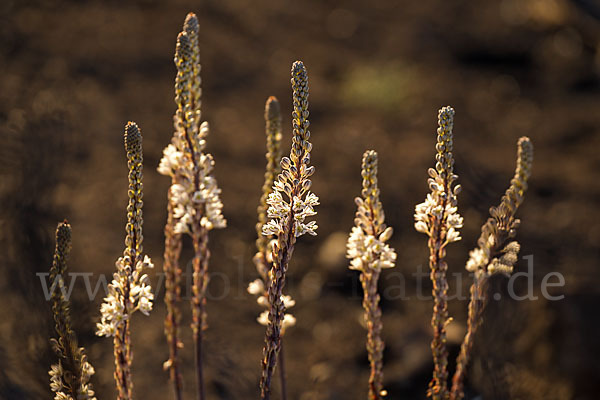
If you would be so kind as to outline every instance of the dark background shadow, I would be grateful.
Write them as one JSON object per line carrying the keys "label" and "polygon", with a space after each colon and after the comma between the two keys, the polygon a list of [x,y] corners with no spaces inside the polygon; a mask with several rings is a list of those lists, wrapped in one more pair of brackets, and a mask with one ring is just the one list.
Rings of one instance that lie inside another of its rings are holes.
{"label": "dark background shadow", "polygon": [[[597,1],[538,0],[397,2],[391,1],[170,1],[2,1],[0,5],[0,234],[3,278],[0,282],[0,399],[34,399],[50,397],[47,371],[54,360],[47,343],[52,331],[50,308],[43,295],[39,274],[50,269],[55,224],[67,216],[73,227],[72,272],[92,273],[92,287],[100,274],[110,274],[123,246],[127,177],[121,131],[128,120],[137,121],[145,137],[145,248],[161,271],[168,180],[154,170],[172,133],[175,38],[188,11],[199,15],[203,87],[203,117],[212,124],[207,148],[213,154],[229,227],[211,235],[212,272],[206,368],[210,399],[256,399],[264,330],[254,321],[260,310],[244,287],[257,276],[252,263],[256,214],[264,167],[263,105],[269,94],[280,98],[284,117],[284,148],[289,148],[291,100],[289,72],[292,61],[302,59],[309,70],[315,192],[320,196],[318,238],[301,238],[290,268],[289,292],[295,297],[298,323],[285,338],[290,399],[364,399],[368,372],[357,277],[344,258],[345,237],[353,222],[354,197],[360,193],[360,155],[369,147],[380,154],[379,180],[388,223],[396,230],[391,242],[399,254],[397,268],[382,275],[386,386],[392,399],[423,398],[432,369],[429,350],[431,302],[416,299],[419,280],[413,274],[427,264],[426,239],[413,230],[413,209],[427,194],[426,171],[433,163],[437,109],[445,104],[455,106],[455,167],[464,190],[459,197],[459,210],[466,220],[462,241],[449,249],[450,271],[462,275],[461,285],[452,279],[450,291],[466,294],[470,280],[462,268],[491,206],[497,204],[513,173],[517,138],[530,135],[535,147],[533,177],[520,214],[522,255],[534,255],[533,293],[538,301],[508,299],[506,278],[495,279],[491,290],[504,298],[491,302],[476,342],[467,384],[469,398],[502,399],[595,399],[597,395],[600,323],[597,317],[600,300],[598,265],[600,234],[598,173],[600,136],[600,27]],[[133,323],[135,392],[140,399],[167,399],[171,391],[161,364],[168,357],[161,326],[165,313],[161,292],[151,317],[135,317]],[[74,324],[97,372],[93,379],[99,398],[114,397],[111,341],[93,336],[101,295],[90,301],[81,275],[73,290]],[[449,345],[454,357],[465,329],[466,301],[453,300],[450,305]],[[549,291],[566,297],[560,301],[544,300],[540,288],[545,275],[552,272],[563,274],[567,285]],[[194,393],[190,329],[182,337],[187,397]],[[524,278],[515,285],[521,295],[528,287]],[[520,260],[516,270],[526,270],[526,260]],[[188,242],[182,260],[191,258]],[[423,293],[431,290],[425,279]]]}

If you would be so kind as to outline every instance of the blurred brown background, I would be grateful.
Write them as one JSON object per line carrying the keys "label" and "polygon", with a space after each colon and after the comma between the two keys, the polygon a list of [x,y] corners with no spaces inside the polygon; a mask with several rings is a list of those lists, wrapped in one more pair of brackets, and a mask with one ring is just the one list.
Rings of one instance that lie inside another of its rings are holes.
{"label": "blurred brown background", "polygon": [[[495,279],[491,288],[505,298],[491,302],[478,335],[468,379],[468,398],[501,399],[596,399],[598,390],[600,347],[598,256],[600,237],[598,169],[600,165],[600,0],[416,1],[217,1],[50,1],[2,0],[0,4],[0,227],[2,271],[0,282],[0,399],[49,399],[47,369],[54,360],[47,341],[52,332],[50,311],[37,273],[49,270],[56,223],[67,216],[73,227],[74,243],[70,271],[93,274],[92,287],[100,274],[110,274],[123,247],[126,195],[126,168],[122,139],[123,125],[133,119],[143,128],[145,157],[145,248],[161,272],[167,180],[154,171],[172,132],[175,39],[187,12],[196,11],[201,23],[203,116],[212,126],[207,148],[214,154],[229,228],[211,234],[212,273],[206,370],[210,399],[256,399],[264,329],[254,321],[260,310],[244,287],[257,276],[252,263],[255,215],[264,169],[263,103],[270,94],[281,99],[285,130],[284,148],[289,148],[291,100],[289,72],[292,61],[302,59],[309,70],[315,192],[320,196],[318,238],[301,238],[290,268],[289,291],[296,299],[297,326],[285,337],[290,399],[362,399],[366,397],[367,364],[358,279],[343,257],[345,236],[353,224],[354,198],[360,191],[360,159],[365,148],[380,152],[380,186],[388,223],[396,229],[391,242],[399,254],[397,269],[382,274],[386,386],[392,399],[423,399],[432,368],[429,349],[431,302],[416,299],[418,281],[412,274],[427,267],[426,237],[413,231],[413,208],[427,194],[426,171],[433,162],[437,109],[448,103],[456,108],[455,141],[456,170],[463,188],[458,207],[466,222],[462,241],[449,249],[450,272],[463,273],[463,285],[450,291],[466,294],[470,280],[462,268],[491,206],[497,204],[513,174],[517,137],[528,134],[536,147],[530,190],[520,211],[522,255],[534,254],[534,290],[538,301],[515,301],[506,297],[506,278]],[[164,399],[172,395],[161,365],[168,355],[161,328],[165,312],[161,293],[151,317],[136,316],[133,322],[135,391],[138,399]],[[81,276],[73,288],[74,324],[97,372],[93,381],[100,399],[114,397],[111,341],[93,335],[101,296],[90,302]],[[451,301],[450,347],[452,364],[464,331],[466,301]],[[550,292],[565,297],[562,301],[544,301],[539,292],[544,275],[555,270],[564,275],[567,284]],[[184,332],[185,387],[189,398],[194,393],[190,332]],[[407,301],[396,298],[403,278]],[[520,294],[528,287],[525,279],[516,285]],[[188,242],[183,261],[191,256]]]}

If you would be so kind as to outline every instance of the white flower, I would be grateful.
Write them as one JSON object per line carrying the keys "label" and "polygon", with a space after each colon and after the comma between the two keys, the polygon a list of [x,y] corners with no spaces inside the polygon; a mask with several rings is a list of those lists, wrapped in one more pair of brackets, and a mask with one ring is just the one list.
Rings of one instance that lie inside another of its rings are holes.
{"label": "white flower", "polygon": [[484,250],[480,248],[475,249],[471,250],[469,255],[469,259],[465,267],[467,271],[471,272],[475,272],[480,269],[486,266],[489,260],[489,257]]}
{"label": "white flower", "polygon": [[257,303],[261,306],[267,308],[269,307],[269,301],[266,295],[262,295],[257,298]]}
{"label": "white flower", "polygon": [[301,222],[296,222],[295,229],[295,236],[297,237],[302,236],[302,235],[307,233],[311,235],[311,236],[315,236],[317,235],[316,230],[318,226],[315,221],[311,221],[307,224],[305,224]]}
{"label": "white flower", "polygon": [[364,269],[363,260],[359,257],[352,259],[350,263],[349,269],[356,270],[362,270]]}
{"label": "white flower", "polygon": [[[280,181],[276,181],[273,186],[273,192],[268,195],[267,203],[270,206],[267,211],[267,216],[272,219],[263,226],[262,231],[264,236],[277,235],[284,230],[285,223],[290,214],[291,206],[283,197],[282,193],[285,193],[285,185]],[[305,224],[305,219],[317,214],[313,207],[319,204],[319,198],[313,193],[307,192],[304,198],[294,196],[293,201],[294,231],[297,238],[307,233],[315,237],[318,226],[314,220]]]}
{"label": "white flower", "polygon": [[175,183],[177,184],[172,185],[170,189],[171,197],[171,201],[175,204],[182,206],[185,206],[189,201],[188,188],[181,184]]}
{"label": "white flower", "polygon": [[163,151],[163,156],[160,161],[159,167],[157,169],[160,174],[172,176],[175,170],[180,167],[182,163],[183,155],[173,144],[169,144]]}
{"label": "white flower", "polygon": [[[143,260],[138,261],[133,272],[129,271],[125,264],[124,258],[119,258],[116,263],[117,272],[112,276],[114,277],[108,288],[108,294],[100,308],[101,314],[101,320],[97,325],[96,335],[109,337],[115,335],[118,329],[136,310],[140,310],[143,314],[148,315],[152,308],[152,302],[154,297],[149,284],[149,279],[147,275],[142,273],[145,269],[153,268],[153,264],[148,256],[144,256]],[[127,302],[124,297],[126,292],[123,287],[129,286]]]}
{"label": "white flower", "polygon": [[277,235],[280,233],[278,232],[283,232],[283,228],[280,222],[275,220],[272,220],[263,225],[262,230],[263,235],[268,236],[273,235]]}
{"label": "white flower", "polygon": [[261,279],[257,279],[254,281],[249,283],[247,290],[250,294],[257,295],[262,294],[265,292],[265,288],[264,283]]}
{"label": "white flower", "polygon": [[62,382],[63,370],[60,360],[59,363],[51,365],[51,370],[48,372],[50,376],[50,387],[53,392],[57,392],[62,391],[64,387]]}
{"label": "white flower", "polygon": [[360,258],[365,251],[365,236],[363,230],[356,226],[352,228],[347,244],[347,258],[353,259]]}
{"label": "white flower", "polygon": [[284,318],[282,325],[282,334],[284,334],[287,328],[295,326],[296,322],[296,318],[291,314],[286,314],[285,313]]}
{"label": "white flower", "polygon": [[[282,322],[281,334],[284,334],[287,328],[295,326],[296,322],[296,318],[291,314],[286,313]],[[268,326],[269,322],[269,310],[264,310],[257,319],[260,324],[264,326]]]}
{"label": "white flower", "polygon": [[[265,285],[262,279],[257,279],[254,281],[249,283],[247,290],[250,294],[257,295],[257,303],[261,306],[267,309],[260,314],[257,320],[261,325],[268,326],[268,319],[270,304],[266,292]],[[285,314],[282,323],[282,334],[286,327],[291,327],[295,325],[296,319],[290,314]],[[289,295],[282,295],[281,298],[285,309],[292,308],[295,304],[295,300]]]}
{"label": "white flower", "polygon": [[269,317],[269,312],[270,311],[266,310],[262,312],[257,319],[258,323],[264,326],[267,326],[269,322],[268,315]]}
{"label": "white flower", "polygon": [[393,233],[393,229],[392,227],[388,227],[380,234],[379,239],[381,242],[385,242],[390,239]]}
{"label": "white flower", "polygon": [[460,232],[454,228],[452,227],[451,226],[448,230],[446,237],[446,241],[449,243],[455,242],[461,240]]}
{"label": "white flower", "polygon": [[[416,205],[414,214],[415,222],[414,226],[416,231],[430,235],[432,234],[432,227],[437,226],[445,215],[445,225],[447,232],[446,243],[455,242],[461,240],[459,229],[463,227],[463,217],[458,214],[457,207],[452,205],[452,201],[448,201],[445,207],[442,207],[440,197],[442,195],[443,183],[436,183],[432,178],[429,181],[432,192],[428,194],[424,202]],[[453,192],[448,196],[455,199],[455,193]],[[441,179],[438,175],[437,179]]]}
{"label": "white flower", "polygon": [[151,293],[150,292],[150,296],[146,297],[140,297],[139,301],[138,302],[138,308],[144,315],[148,316],[150,311],[152,310],[152,301],[153,297]]}
{"label": "white flower", "polygon": [[455,207],[449,207],[451,208],[447,208],[447,222],[450,227],[458,229],[463,227],[463,217],[458,214],[457,212],[457,208]]}
{"label": "white flower", "polygon": [[288,309],[294,306],[295,304],[295,300],[292,299],[291,296],[287,295],[282,295],[281,299],[282,299],[285,308]]}
{"label": "white flower", "polygon": [[[186,139],[182,137],[183,133],[176,129],[173,143],[165,148],[163,158],[159,167],[159,172],[174,177],[174,182],[171,187],[169,198],[174,210],[173,215],[175,219],[175,232],[181,234],[189,234],[193,232],[192,225],[198,212],[202,217],[199,222],[201,226],[209,230],[226,227],[226,221],[222,214],[223,205],[220,199],[221,191],[218,187],[216,180],[211,174],[214,167],[214,160],[210,154],[201,153],[195,158],[190,155]],[[204,148],[204,137],[208,132],[208,125],[203,123],[200,129],[200,134],[198,138],[198,148],[201,152]]]}
{"label": "white flower", "polygon": [[[354,226],[352,230],[347,242],[347,258],[351,259],[349,269],[364,271],[368,269],[394,268],[397,256],[393,248],[371,235],[366,233],[359,227]],[[385,230],[379,237],[388,240],[391,235],[391,230]]]}
{"label": "white flower", "polygon": [[422,221],[416,221],[414,225],[416,231],[427,234],[429,234],[429,228],[427,223]]}

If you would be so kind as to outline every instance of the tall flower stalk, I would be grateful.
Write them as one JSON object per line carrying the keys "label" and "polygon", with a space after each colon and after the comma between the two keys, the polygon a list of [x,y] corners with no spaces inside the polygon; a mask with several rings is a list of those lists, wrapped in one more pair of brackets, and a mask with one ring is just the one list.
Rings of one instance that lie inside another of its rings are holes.
{"label": "tall flower stalk", "polygon": [[427,196],[425,201],[415,207],[415,229],[428,235],[430,276],[433,286],[432,292],[434,301],[432,321],[433,335],[431,346],[434,364],[433,378],[429,385],[428,396],[435,400],[440,399],[447,399],[449,394],[447,382],[448,378],[448,353],[446,345],[446,326],[449,321],[447,305],[447,296],[448,284],[446,276],[448,267],[445,260],[446,252],[446,246],[461,239],[459,230],[463,225],[463,219],[457,212],[457,195],[460,190],[460,185],[453,185],[457,178],[453,171],[454,160],[452,152],[453,146],[453,127],[454,109],[450,107],[444,107],[439,110],[436,149],[436,161],[435,168],[428,169],[429,177],[428,182],[431,192]]}
{"label": "tall flower stalk", "polygon": [[108,294],[101,307],[101,321],[97,325],[97,335],[102,336],[113,337],[115,364],[115,379],[119,400],[132,399],[133,383],[131,377],[131,365],[133,357],[130,336],[130,320],[133,313],[138,310],[147,316],[152,308],[153,297],[148,276],[143,272],[150,268],[154,268],[149,256],[142,256],[143,248],[142,244],[143,240],[142,229],[143,220],[142,213],[142,201],[143,193],[142,176],[143,158],[141,133],[137,125],[133,122],[127,122],[124,139],[129,171],[128,178],[129,182],[125,246],[124,255],[116,261],[116,271],[111,282],[108,287]]}
{"label": "tall flower stalk", "polygon": [[[253,259],[260,277],[249,284],[248,289],[249,293],[257,296],[257,303],[266,309],[260,315],[257,320],[261,325],[267,326],[269,313],[268,288],[270,281],[269,276],[273,261],[272,250],[276,241],[272,235],[266,236],[262,234],[263,227],[268,221],[267,214],[268,206],[267,201],[276,177],[278,176],[281,156],[280,144],[282,136],[282,126],[279,101],[271,95],[265,104],[266,144],[267,150],[266,154],[267,164],[265,174],[265,179],[262,189],[262,195],[257,209],[258,219],[256,226],[258,237],[256,241],[257,251]],[[283,343],[281,343],[278,358],[281,398],[287,400],[285,365],[283,350]],[[293,314],[285,313],[282,325],[281,336],[285,334],[286,329],[296,324]],[[283,295],[285,309],[293,307],[295,301],[288,295]]]}
{"label": "tall flower stalk", "polygon": [[[172,177],[172,184],[169,190],[169,207],[171,219],[166,222],[173,224],[173,235],[188,234],[192,239],[194,249],[193,268],[193,297],[191,301],[193,320],[191,325],[194,337],[197,386],[197,398],[201,400],[205,399],[205,389],[202,364],[203,344],[203,331],[207,328],[206,316],[206,292],[209,278],[208,269],[210,254],[208,247],[209,230],[226,227],[226,221],[222,215],[223,204],[220,199],[220,190],[213,175],[214,161],[212,155],[205,152],[206,138],[209,132],[208,122],[201,123],[201,96],[200,61],[198,41],[199,22],[196,16],[191,12],[186,18],[182,32],[178,36],[174,61],[177,68],[177,74],[175,84],[175,101],[177,108],[174,118],[175,131],[171,143],[165,149],[158,169],[159,173]],[[171,371],[171,376],[177,377],[177,362],[171,350],[171,357],[167,364]],[[173,334],[169,341],[172,350],[178,345],[177,337]],[[172,288],[170,296],[177,298]]]}
{"label": "tall flower stalk", "polygon": [[51,366],[50,374],[50,388],[55,394],[54,400],[95,400],[93,388],[89,382],[91,377],[95,372],[93,366],[88,362],[84,347],[79,347],[77,337],[72,328],[70,312],[70,303],[65,294],[65,286],[64,279],[67,269],[67,262],[71,247],[71,228],[66,219],[63,223],[59,223],[56,230],[56,246],[52,266],[50,270],[50,281],[54,288],[52,295],[52,310],[55,323],[55,330],[59,338],[50,340],[53,348],[59,359],[58,363]]}
{"label": "tall flower stalk", "polygon": [[491,207],[490,212],[490,217],[482,227],[480,237],[477,242],[478,247],[470,252],[470,257],[466,265],[466,269],[474,274],[474,280],[470,289],[470,300],[468,309],[467,332],[462,343],[461,348],[457,361],[457,367],[453,378],[450,399],[457,400],[464,398],[464,378],[472,349],[474,336],[482,321],[482,316],[488,301],[487,284],[490,276],[500,273],[510,276],[517,260],[520,247],[516,240],[504,245],[507,241],[515,237],[520,220],[516,218],[516,211],[523,201],[528,179],[530,177],[533,159],[533,146],[529,138],[521,137],[518,142],[517,161],[515,174],[498,207]]}
{"label": "tall flower stalk", "polygon": [[296,61],[292,67],[293,110],[292,115],[293,135],[290,156],[281,158],[281,171],[273,185],[273,192],[269,194],[267,202],[269,206],[267,213],[271,220],[262,226],[264,236],[273,236],[277,238],[272,251],[273,261],[269,275],[268,294],[269,310],[262,364],[262,373],[260,382],[261,396],[263,400],[271,399],[271,381],[281,347],[281,337],[285,315],[285,302],[283,294],[289,262],[293,252],[297,237],[307,233],[315,236],[317,227],[315,220],[305,223],[305,218],[317,215],[313,207],[319,204],[318,197],[309,191],[312,184],[310,178],[314,172],[314,166],[310,166],[310,153],[313,145],[309,142],[310,134],[308,116],[308,74],[302,61]]}
{"label": "tall flower stalk", "polygon": [[[181,269],[179,264],[179,260],[182,246],[181,235],[175,231],[175,227],[174,208],[172,202],[168,201],[167,210],[167,221],[164,229],[165,243],[163,269],[165,276],[165,302],[167,310],[167,314],[164,324],[164,330],[169,349],[169,358],[163,365],[164,369],[169,371],[170,379],[173,385],[174,397],[177,400],[181,400],[182,396],[182,378],[179,366],[178,350],[183,346],[179,339],[179,326],[181,314],[179,307],[180,295]],[[168,200],[171,196],[169,189]]]}
{"label": "tall flower stalk", "polygon": [[384,343],[381,337],[382,326],[381,315],[381,310],[379,306],[378,281],[382,269],[395,267],[396,254],[394,249],[384,242],[389,240],[393,232],[392,228],[385,225],[385,217],[382,205],[379,199],[379,190],[377,180],[377,153],[371,150],[364,153],[362,163],[362,196],[355,199],[358,208],[355,218],[355,223],[347,243],[347,257],[351,260],[350,269],[360,271],[360,279],[363,289],[363,305],[368,332],[366,345],[371,369],[369,380],[369,400],[378,400],[385,396],[386,392],[383,388],[383,357]]}

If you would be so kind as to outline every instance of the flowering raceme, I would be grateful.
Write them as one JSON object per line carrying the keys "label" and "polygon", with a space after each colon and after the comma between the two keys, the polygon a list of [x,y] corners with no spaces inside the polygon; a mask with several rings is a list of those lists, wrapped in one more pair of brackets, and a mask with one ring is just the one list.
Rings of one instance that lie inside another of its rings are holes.
{"label": "flowering raceme", "polygon": [[[268,318],[269,312],[268,308],[270,307],[268,299],[268,294],[262,279],[256,279],[250,283],[247,289],[248,293],[258,296],[257,299],[257,303],[266,309],[261,313],[257,319],[258,323],[264,326],[267,326],[269,322]],[[295,325],[296,319],[293,315],[286,312],[282,324],[282,335],[285,333],[286,329]],[[282,295],[281,299],[284,305],[286,311],[295,305],[295,299],[294,301],[290,295]]]}
{"label": "flowering raceme", "polygon": [[[273,219],[263,226],[263,235],[275,235],[284,230],[284,225],[290,212],[291,207],[290,202],[283,198],[282,193],[287,194],[286,189],[286,180],[285,175],[279,175],[285,177],[280,181],[276,181],[273,187],[273,191],[269,196],[267,203],[270,206],[267,211],[268,217]],[[293,197],[294,232],[297,238],[307,233],[315,237],[317,226],[315,221],[305,222],[306,217],[317,215],[313,207],[319,204],[319,198],[313,193],[307,191],[305,199],[297,196]],[[314,167],[311,167],[310,174],[306,174],[304,178],[308,178],[314,171]],[[290,160],[285,157],[282,161],[282,168],[284,165],[284,160]]]}
{"label": "flowering raceme", "polygon": [[289,157],[283,157],[280,163],[281,171],[273,185],[273,191],[265,202],[269,205],[267,213],[271,220],[262,226],[262,234],[268,237],[272,235],[276,237],[276,242],[272,248],[272,261],[266,277],[268,281],[267,288],[269,308],[266,318],[267,324],[263,354],[261,383],[261,400],[269,400],[271,392],[271,380],[281,348],[281,337],[285,315],[285,297],[282,292],[285,285],[288,266],[297,238],[307,233],[314,236],[318,227],[315,221],[305,223],[305,219],[316,214],[314,207],[320,203],[318,197],[309,191],[312,184],[310,178],[315,171],[314,166],[310,166],[310,153],[313,147],[310,141],[308,99],[309,92],[307,71],[302,61],[296,61],[292,66],[292,76],[293,102],[292,123],[293,129],[292,146]]}
{"label": "flowering raceme", "polygon": [[394,249],[385,243],[391,238],[393,231],[392,227],[387,227],[385,223],[385,214],[379,196],[380,192],[377,175],[378,165],[378,157],[376,151],[368,150],[363,155],[361,172],[362,180],[361,196],[355,199],[357,210],[354,221],[355,225],[352,229],[347,242],[347,257],[351,260],[349,269],[360,271],[360,279],[363,290],[363,307],[365,311],[365,321],[367,328],[367,340],[366,345],[371,371],[369,379],[369,400],[379,400],[387,395],[387,391],[383,389],[383,358],[384,342],[381,334],[383,327],[381,316],[380,301],[380,296],[378,292],[378,282],[382,269],[393,268],[397,257]]}
{"label": "flowering raceme", "polygon": [[205,139],[209,132],[208,122],[204,122],[200,128],[198,142],[198,152],[193,158],[188,149],[184,131],[176,129],[172,142],[164,150],[158,169],[159,173],[172,177],[174,181],[170,189],[170,200],[174,205],[175,233],[191,233],[191,227],[197,212],[201,213],[201,226],[209,230],[226,227],[226,221],[222,214],[223,205],[220,199],[221,190],[217,186],[216,179],[211,175],[214,168],[214,160],[211,154],[202,153],[206,143]]}
{"label": "flowering raceme", "polygon": [[52,308],[56,332],[59,338],[51,338],[50,342],[55,353],[58,357],[58,363],[51,365],[50,373],[50,390],[55,393],[54,400],[96,400],[90,380],[95,371],[91,364],[89,363],[83,347],[79,347],[76,334],[72,328],[70,309],[70,303],[63,291],[64,285],[64,276],[67,270],[67,261],[71,247],[71,228],[66,220],[58,224],[56,232],[56,246],[52,266],[50,270],[50,282],[57,282],[61,289],[52,293]]}
{"label": "flowering raceme", "polygon": [[100,336],[113,337],[113,343],[115,363],[115,379],[119,400],[131,399],[133,395],[133,383],[131,377],[131,365],[133,357],[130,335],[130,318],[133,313],[138,310],[147,315],[151,312],[153,296],[148,276],[143,271],[154,267],[148,256],[142,256],[143,248],[143,234],[142,230],[143,220],[143,188],[142,179],[143,162],[142,139],[141,131],[134,122],[128,122],[125,128],[124,140],[129,172],[127,177],[129,181],[125,249],[122,257],[118,258],[112,282],[108,285],[108,295],[101,306],[101,319],[97,326],[96,334]]}
{"label": "flowering raceme", "polygon": [[460,185],[453,185],[458,177],[453,170],[454,163],[453,152],[453,121],[455,112],[452,107],[444,107],[439,110],[435,161],[435,168],[429,168],[428,186],[431,191],[426,197],[425,202],[415,205],[415,229],[419,232],[425,233],[429,238],[428,245],[430,253],[429,262],[431,272],[430,277],[433,284],[434,310],[432,320],[432,325],[434,333],[431,347],[433,352],[434,366],[433,378],[429,386],[428,396],[435,400],[444,400],[448,397],[447,378],[447,364],[448,352],[446,346],[446,326],[448,322],[447,297],[448,284],[446,276],[448,266],[445,260],[446,246],[450,243],[461,240],[459,229],[463,227],[463,218],[458,214],[457,203],[457,196],[460,191]]}
{"label": "flowering raceme", "polygon": [[361,227],[353,227],[347,243],[347,257],[351,259],[350,269],[357,270],[363,270],[367,268],[381,269],[392,268],[395,266],[396,256],[395,250],[385,243],[391,236],[393,228],[389,227],[377,237],[373,235],[365,233]]}
{"label": "flowering raceme", "polygon": [[[143,272],[154,267],[148,255],[142,261],[138,261],[132,274],[128,276],[128,268],[124,258],[120,257],[116,263],[116,268],[118,272],[113,275],[113,280],[108,286],[108,295],[101,306],[101,320],[97,325],[97,334],[100,336],[114,336],[122,323],[130,317],[132,313],[138,310],[147,316],[152,309],[152,302],[154,298],[151,288],[148,275]],[[130,288],[125,290],[126,285]]]}
{"label": "flowering raceme", "polygon": [[517,164],[514,176],[499,205],[490,209],[490,217],[482,227],[480,236],[477,242],[478,246],[470,252],[469,259],[466,264],[466,270],[473,273],[473,282],[470,289],[470,299],[468,308],[467,331],[461,345],[461,349],[456,362],[457,366],[452,381],[450,400],[460,400],[464,398],[464,381],[474,342],[474,337],[483,320],[483,314],[489,300],[488,279],[495,274],[502,274],[510,276],[517,261],[520,248],[518,241],[505,242],[515,237],[520,220],[516,218],[516,213],[524,198],[524,194],[527,189],[533,161],[533,145],[529,137],[521,137],[518,141]]}
{"label": "flowering raceme", "polygon": [[165,329],[170,347],[170,360],[164,365],[171,370],[171,376],[174,383],[176,398],[181,399],[181,381],[177,365],[177,349],[180,345],[176,328],[179,312],[177,304],[180,269],[177,265],[180,251],[181,239],[176,235],[187,234],[192,238],[194,249],[193,268],[192,327],[194,338],[198,399],[205,399],[205,391],[202,367],[202,331],[207,329],[206,294],[209,278],[208,272],[210,253],[208,246],[209,230],[226,227],[226,221],[222,214],[223,205],[220,199],[221,192],[213,175],[214,161],[212,155],[205,152],[209,126],[207,122],[201,123],[201,99],[200,54],[198,42],[199,22],[195,14],[189,13],[186,18],[182,32],[178,35],[174,60],[177,70],[175,85],[175,101],[177,108],[174,118],[174,133],[170,144],[164,149],[162,158],[157,169],[160,174],[171,176],[171,185],[168,192],[168,212],[165,241],[166,267],[168,293],[166,298],[168,311]]}

